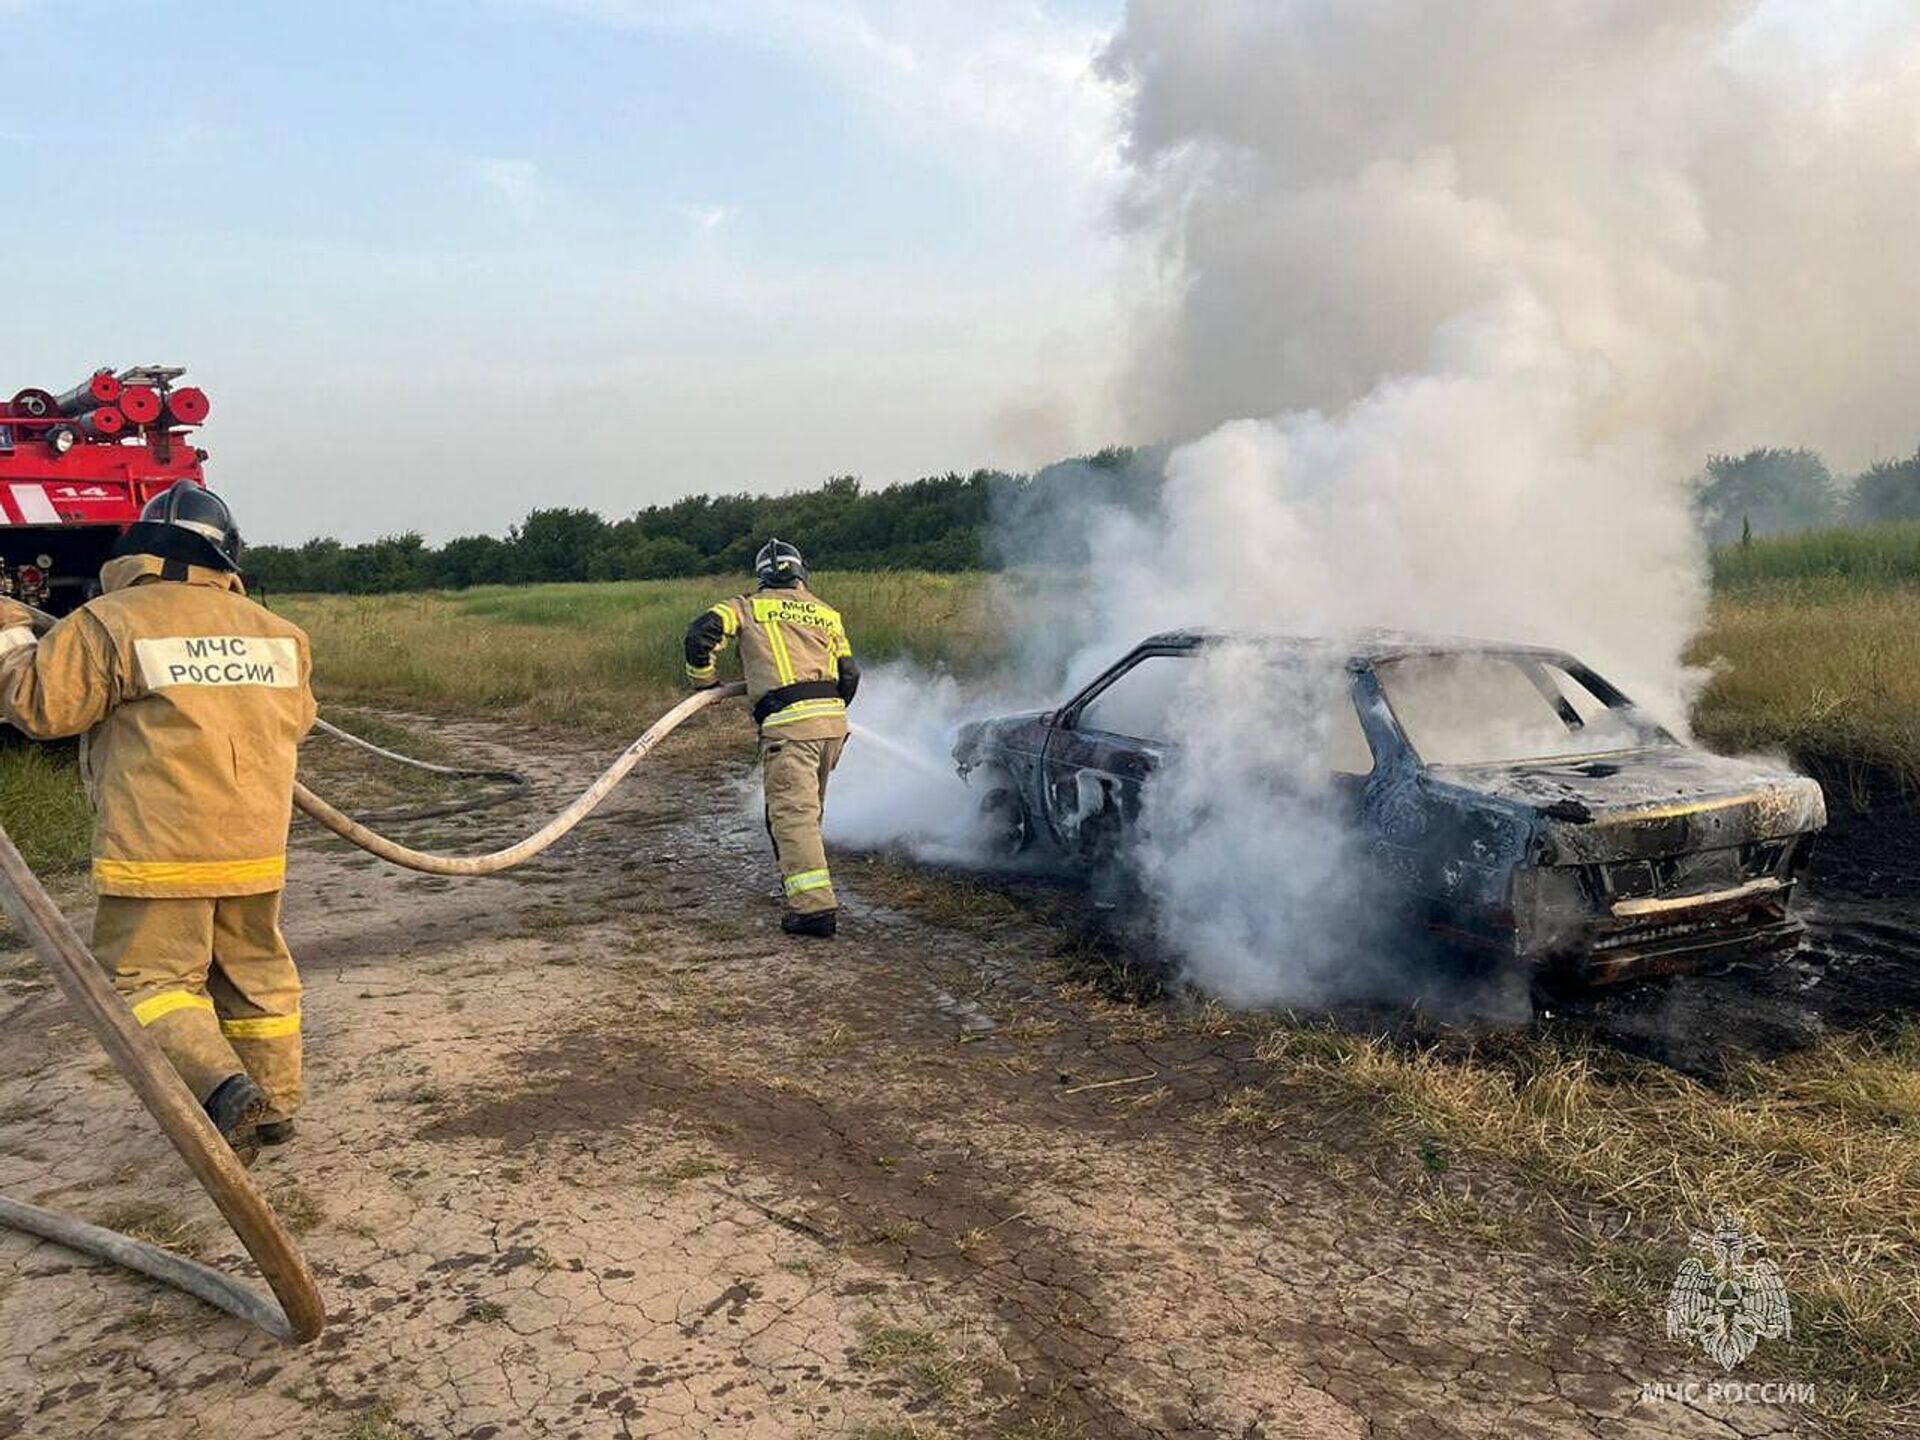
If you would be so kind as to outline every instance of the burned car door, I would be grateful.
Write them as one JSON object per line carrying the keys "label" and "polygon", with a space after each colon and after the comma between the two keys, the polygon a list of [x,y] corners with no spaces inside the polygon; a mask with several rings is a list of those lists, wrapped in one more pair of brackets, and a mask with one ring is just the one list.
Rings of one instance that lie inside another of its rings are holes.
{"label": "burned car door", "polygon": [[1175,695],[1186,674],[1191,651],[1175,649],[1136,650],[1086,688],[1059,712],[1045,751],[1043,797],[1044,822],[1062,851],[1091,864],[1113,859],[1129,827],[1138,820],[1142,787],[1167,750],[1166,720]]}
{"label": "burned car door", "polygon": [[1446,941],[1476,949],[1496,944],[1510,910],[1513,870],[1523,857],[1527,829],[1502,807],[1481,804],[1449,787],[1434,785],[1407,726],[1409,712],[1437,731],[1442,723],[1475,744],[1483,735],[1513,728],[1500,709],[1501,701],[1519,713],[1528,727],[1568,728],[1570,706],[1517,666],[1487,674],[1483,656],[1443,653],[1390,659],[1365,668],[1356,678],[1356,699],[1381,762],[1367,796],[1366,823],[1383,879],[1393,886],[1410,919]]}

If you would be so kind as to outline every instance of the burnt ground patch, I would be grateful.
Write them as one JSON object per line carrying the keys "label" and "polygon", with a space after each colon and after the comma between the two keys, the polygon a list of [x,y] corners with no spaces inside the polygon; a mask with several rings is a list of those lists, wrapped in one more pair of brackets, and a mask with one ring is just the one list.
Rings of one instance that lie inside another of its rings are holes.
{"label": "burnt ground patch", "polygon": [[[1494,1040],[1522,1026],[1583,1038],[1711,1080],[1746,1060],[1771,1058],[1806,1048],[1836,1031],[1886,1036],[1920,1016],[1920,819],[1911,797],[1887,792],[1865,809],[1839,800],[1801,889],[1796,912],[1807,928],[1798,952],[1765,962],[1565,994],[1534,990],[1524,975],[1489,968],[1485,962],[1410,931],[1397,938],[1394,956],[1369,974],[1370,987],[1332,1000],[1308,997],[1291,1009],[1303,1016],[1409,1045],[1458,1045]],[[949,884],[990,888],[1058,934],[1058,953],[1112,998],[1151,1004],[1183,989],[1179,963],[1156,929],[1147,897],[1111,883],[1087,884],[1061,873],[945,871]]]}
{"label": "burnt ground patch", "polygon": [[1808,928],[1799,952],[1772,963],[1625,986],[1562,1004],[1558,1017],[1610,1045],[1710,1078],[1741,1058],[1777,1056],[1804,1048],[1837,1031],[1886,1036],[1920,1017],[1920,827],[1920,811],[1890,795],[1866,810],[1839,803],[1802,887],[1798,912]]}

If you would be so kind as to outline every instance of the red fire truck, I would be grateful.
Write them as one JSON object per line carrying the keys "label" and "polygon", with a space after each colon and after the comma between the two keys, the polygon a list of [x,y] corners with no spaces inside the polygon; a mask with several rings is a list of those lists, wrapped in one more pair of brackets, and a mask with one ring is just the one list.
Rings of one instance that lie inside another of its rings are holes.
{"label": "red fire truck", "polygon": [[202,465],[207,453],[187,442],[187,432],[205,421],[210,405],[203,390],[176,383],[185,371],[177,367],[147,366],[118,371],[105,367],[63,393],[28,387],[0,406],[0,593],[61,615],[98,593],[98,573],[114,542],[154,495],[183,480],[204,484]]}

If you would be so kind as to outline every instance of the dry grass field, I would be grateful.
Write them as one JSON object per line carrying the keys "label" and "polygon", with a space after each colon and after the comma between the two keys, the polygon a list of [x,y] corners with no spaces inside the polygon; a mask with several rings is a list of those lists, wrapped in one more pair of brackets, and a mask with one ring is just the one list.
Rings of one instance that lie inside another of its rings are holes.
{"label": "dry grass field", "polygon": [[[1772,1377],[1816,1382],[1819,1423],[1837,1433],[1878,1434],[1920,1406],[1920,1125],[1920,1028],[1910,1021],[1833,1034],[1776,1058],[1737,1058],[1705,1080],[1596,1044],[1588,1033],[1556,1025],[1391,1037],[1313,1017],[1228,1014],[1189,996],[1126,1004],[1101,997],[1097,955],[1059,982],[1131,1034],[1199,1027],[1251,1059],[1205,1124],[1222,1145],[1256,1144],[1304,1126],[1336,1130],[1363,1153],[1417,1157],[1403,1193],[1433,1237],[1465,1256],[1535,1253],[1584,1277],[1590,1302],[1631,1328],[1654,1324],[1689,1236],[1729,1204],[1770,1241],[1794,1295],[1794,1339],[1769,1350]],[[382,709],[513,721],[600,743],[630,737],[680,692],[678,639],[686,620],[728,587],[689,580],[372,598],[288,597],[275,605],[311,630],[323,692],[338,716],[384,743],[419,752],[433,745],[425,725],[393,726]],[[1718,669],[1695,718],[1701,736],[1722,747],[1785,749],[1832,766],[1920,777],[1920,590],[1889,580],[1746,577],[1723,588],[1693,658]],[[844,610],[866,661],[905,656],[963,673],[989,669],[997,649],[996,606],[982,576],[822,575],[818,588]],[[852,883],[872,899],[948,932],[1036,922],[1030,903],[979,883],[869,859]],[[85,848],[68,762],[20,749],[0,759],[0,809],[41,865],[75,864]]]}
{"label": "dry grass field", "polygon": [[[1564,1037],[1535,1034],[1513,1045],[1469,1050],[1409,1047],[1319,1026],[1281,1025],[1258,1041],[1281,1086],[1349,1099],[1383,1138],[1418,1148],[1437,1171],[1429,1200],[1435,1225],[1497,1246],[1523,1216],[1551,1225],[1582,1255],[1588,1280],[1626,1313],[1656,1314],[1685,1251],[1669,1221],[1733,1208],[1752,1231],[1772,1238],[1770,1254],[1791,1278],[1795,1332],[1786,1352],[1792,1372],[1820,1384],[1829,1413],[1841,1417],[1867,1414],[1870,1398],[1920,1399],[1920,1175],[1920,1026],[1910,1024],[1876,1038],[1838,1037],[1779,1060],[1739,1063],[1713,1084]],[[1513,1192],[1477,1195],[1441,1181],[1454,1153],[1505,1167]],[[1247,1097],[1250,1123],[1278,1123],[1286,1110],[1255,1093]]]}
{"label": "dry grass field", "polygon": [[[536,721],[612,739],[628,737],[683,692],[678,641],[689,617],[731,591],[723,579],[482,588],[457,594],[276,597],[274,605],[310,630],[321,689],[331,703],[360,701]],[[1891,781],[1907,793],[1920,789],[1920,581],[1907,576],[1893,552],[1870,551],[1843,574],[1795,575],[1804,545],[1758,541],[1743,561],[1725,561],[1708,625],[1689,655],[1714,673],[1695,709],[1695,730],[1706,743],[1727,750],[1785,752],[1855,799]],[[899,572],[823,574],[817,584],[846,614],[865,662],[905,657],[964,675],[989,670],[1001,651],[1000,605],[988,576]],[[68,752],[0,751],[0,812],[37,865],[75,865],[85,858],[87,822]]]}
{"label": "dry grass field", "polygon": [[[480,588],[465,593],[366,597],[288,597],[275,605],[308,629],[314,640],[317,673],[332,696],[493,713],[627,737],[685,692],[680,641],[687,623],[705,607],[740,590],[739,582],[716,579]],[[981,576],[891,572],[820,575],[816,588],[844,613],[864,663],[911,655],[924,662],[968,671],[988,665],[997,646],[989,595]]]}
{"label": "dry grass field", "polygon": [[1828,578],[1761,580],[1721,591],[1714,601],[1710,626],[1691,651],[1695,662],[1713,666],[1715,673],[1696,710],[1696,731],[1707,743],[1729,750],[1782,750],[1815,769],[1824,781],[1863,797],[1877,779],[1891,779],[1905,792],[1920,790],[1920,586]]}
{"label": "dry grass field", "polygon": [[[505,714],[616,735],[636,730],[635,719],[680,694],[679,637],[688,619],[729,588],[718,580],[544,586],[388,597],[290,597],[275,603],[312,632],[321,681],[331,696]],[[1696,731],[1708,743],[1725,749],[1783,751],[1846,785],[1877,774],[1920,789],[1920,583],[1887,563],[1848,574],[1798,576],[1764,572],[1751,556],[1745,572],[1725,577],[1690,659],[1715,671],[1695,710]],[[988,576],[905,573],[823,574],[818,588],[845,612],[867,662],[906,656],[964,674],[989,669],[1000,652],[999,605]]]}

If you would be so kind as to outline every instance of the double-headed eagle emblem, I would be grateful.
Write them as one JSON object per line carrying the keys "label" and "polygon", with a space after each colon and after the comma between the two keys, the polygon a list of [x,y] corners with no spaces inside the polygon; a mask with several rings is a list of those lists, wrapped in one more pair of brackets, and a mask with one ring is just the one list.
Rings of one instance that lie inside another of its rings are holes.
{"label": "double-headed eagle emblem", "polygon": [[1682,1263],[1669,1295],[1667,1310],[1668,1338],[1692,1340],[1713,1360],[1729,1371],[1747,1358],[1762,1339],[1788,1338],[1791,1334],[1791,1313],[1786,1289],[1776,1263],[1749,1253],[1761,1250],[1765,1243],[1745,1232],[1733,1215],[1721,1215],[1710,1233],[1693,1233],[1690,1244],[1697,1253]]}

